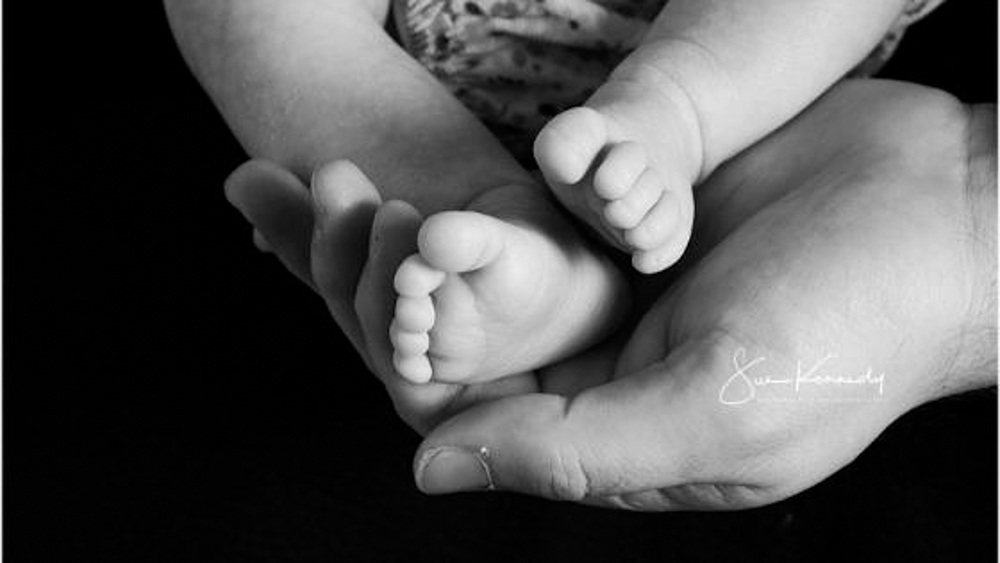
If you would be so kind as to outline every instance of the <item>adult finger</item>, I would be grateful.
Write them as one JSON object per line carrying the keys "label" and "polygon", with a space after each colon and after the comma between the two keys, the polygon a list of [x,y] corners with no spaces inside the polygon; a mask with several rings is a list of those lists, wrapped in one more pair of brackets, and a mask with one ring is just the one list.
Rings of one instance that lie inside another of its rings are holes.
{"label": "adult finger", "polygon": [[389,327],[394,314],[395,295],[393,281],[396,270],[403,259],[417,250],[416,239],[421,222],[421,215],[411,205],[398,201],[390,201],[379,207],[372,221],[367,261],[358,283],[353,305],[371,360],[370,368],[384,383],[398,413],[408,424],[419,432],[424,433],[429,429],[431,420],[444,410],[464,392],[460,386],[436,383],[414,384],[396,374],[392,361],[392,349],[389,337]]}
{"label": "adult finger", "polygon": [[374,217],[381,202],[377,189],[354,164],[344,160],[334,162],[317,169],[312,178],[312,201],[314,210],[310,265],[315,288],[325,301],[333,317],[371,369],[370,355],[354,305],[355,295],[362,272],[368,257],[368,243]]}
{"label": "adult finger", "polygon": [[292,173],[270,162],[261,160],[251,160],[238,167],[226,180],[224,187],[227,200],[241,212],[267,242],[271,249],[290,272],[310,287],[314,287],[310,270],[310,243],[313,227],[313,214],[309,191]]}
{"label": "adult finger", "polygon": [[392,346],[389,339],[389,327],[394,314],[395,295],[392,283],[395,272],[404,258],[416,251],[416,239],[422,218],[412,206],[400,201],[390,201],[383,204],[374,216],[369,244],[369,255],[355,294],[354,307],[373,361],[372,368],[383,381],[396,377],[392,361]]}
{"label": "adult finger", "polygon": [[[719,388],[732,372],[725,345],[714,339],[687,343],[663,361],[639,373],[585,390],[571,399],[556,394],[536,394],[510,397],[469,409],[436,428],[419,448],[414,465],[416,483],[423,492],[434,494],[500,488],[555,499],[591,502],[634,509],[657,510],[700,507],[731,508],[755,504],[754,489],[740,484],[741,452],[726,449],[733,442],[729,430],[735,421],[725,419],[734,413],[719,401]],[[704,489],[690,487],[692,483],[708,484]],[[722,490],[712,483],[724,483]]]}

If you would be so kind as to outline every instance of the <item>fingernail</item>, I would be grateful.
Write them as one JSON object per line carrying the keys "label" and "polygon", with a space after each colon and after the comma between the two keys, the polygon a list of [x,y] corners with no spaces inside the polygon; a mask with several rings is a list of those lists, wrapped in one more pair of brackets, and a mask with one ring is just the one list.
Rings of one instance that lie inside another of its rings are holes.
{"label": "fingernail", "polygon": [[487,458],[488,454],[487,448],[473,449],[446,447],[440,447],[429,450],[422,455],[417,465],[417,484],[421,491],[427,494],[443,494],[467,491],[482,491],[494,489]]}
{"label": "fingernail", "polygon": [[273,252],[273,248],[267,240],[260,231],[254,229],[253,234],[253,240],[254,244],[258,250],[265,253],[269,253]]}

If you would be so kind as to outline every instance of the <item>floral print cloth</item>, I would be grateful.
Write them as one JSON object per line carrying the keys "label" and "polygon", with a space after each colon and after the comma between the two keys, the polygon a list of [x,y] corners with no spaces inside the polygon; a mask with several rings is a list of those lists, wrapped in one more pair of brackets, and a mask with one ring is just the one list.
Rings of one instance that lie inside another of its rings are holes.
{"label": "floral print cloth", "polygon": [[[530,158],[532,138],[548,119],[567,108],[581,105],[612,70],[638,43],[667,0],[393,0],[397,31],[405,49],[439,78],[451,92],[485,122],[520,159]],[[908,0],[908,6],[878,47],[850,74],[867,77],[877,71],[893,53],[906,27],[938,6],[944,0]]]}

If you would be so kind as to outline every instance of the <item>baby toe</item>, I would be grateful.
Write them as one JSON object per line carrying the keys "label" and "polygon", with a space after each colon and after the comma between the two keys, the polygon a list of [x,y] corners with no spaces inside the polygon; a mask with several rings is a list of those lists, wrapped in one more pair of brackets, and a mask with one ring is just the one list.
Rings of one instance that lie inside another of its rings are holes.
{"label": "baby toe", "polygon": [[641,273],[651,274],[659,272],[671,266],[680,260],[690,241],[691,228],[675,229],[666,242],[654,248],[647,250],[639,250],[632,255],[632,263],[634,268]]}
{"label": "baby toe", "polygon": [[463,273],[483,268],[498,258],[502,253],[511,228],[509,224],[497,218],[471,211],[448,211],[433,215],[425,221],[418,234],[418,245],[422,257],[432,268],[451,273]]}
{"label": "baby toe", "polygon": [[664,190],[660,198],[648,213],[642,218],[637,226],[627,231],[624,236],[626,243],[637,250],[651,250],[665,244],[674,234],[678,226],[679,204],[676,198],[670,191]]}
{"label": "baby toe", "polygon": [[425,383],[431,380],[433,372],[429,359],[425,355],[409,356],[403,355],[398,353],[393,353],[393,361],[394,367],[399,375],[408,380],[414,383]]}
{"label": "baby toe", "polygon": [[395,310],[395,321],[401,330],[411,332],[427,332],[434,326],[435,318],[435,309],[430,296],[416,297],[401,296],[397,300]]}
{"label": "baby toe", "polygon": [[605,200],[616,200],[625,196],[632,188],[647,167],[648,160],[644,149],[639,143],[627,141],[612,146],[607,152],[595,173],[593,181],[594,190],[599,197]]}
{"label": "baby toe", "polygon": [[566,111],[556,116],[539,132],[534,145],[534,157],[548,180],[566,184],[574,184],[581,181],[606,143],[607,135],[603,116],[591,108],[577,107]]}
{"label": "baby toe", "polygon": [[414,332],[400,329],[398,323],[394,322],[390,328],[390,340],[396,352],[404,356],[425,355],[429,349],[430,339],[428,332]]}
{"label": "baby toe", "polygon": [[634,254],[632,258],[633,267],[638,271],[645,274],[653,274],[664,270],[677,262],[683,254],[686,245],[682,244],[669,244],[669,245],[649,251],[641,251]]}
{"label": "baby toe", "polygon": [[608,203],[604,211],[604,218],[611,227],[622,229],[634,229],[660,197],[663,187],[658,177],[652,170],[647,168],[639,177],[630,191],[621,198]]}

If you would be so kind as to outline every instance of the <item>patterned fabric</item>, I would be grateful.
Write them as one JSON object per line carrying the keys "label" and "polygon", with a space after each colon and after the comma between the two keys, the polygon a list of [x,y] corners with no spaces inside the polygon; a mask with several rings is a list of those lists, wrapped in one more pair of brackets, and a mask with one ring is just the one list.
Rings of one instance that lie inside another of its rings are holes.
{"label": "patterned fabric", "polygon": [[[393,0],[397,29],[404,48],[449,87],[450,91],[485,122],[519,158],[529,158],[533,137],[549,118],[568,108],[582,104],[613,69],[640,42],[646,30],[667,0]],[[882,42],[851,74],[866,77],[877,71],[893,53],[907,26],[929,13],[945,0],[912,0]]]}

